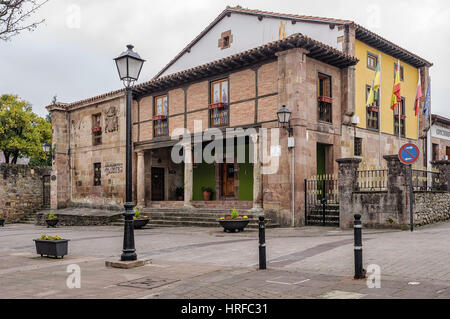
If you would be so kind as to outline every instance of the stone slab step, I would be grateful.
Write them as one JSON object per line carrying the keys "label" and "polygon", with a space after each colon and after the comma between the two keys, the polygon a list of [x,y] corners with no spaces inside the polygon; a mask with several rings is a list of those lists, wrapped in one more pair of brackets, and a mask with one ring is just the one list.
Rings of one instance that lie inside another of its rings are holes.
{"label": "stone slab step", "polygon": [[[147,226],[152,227],[208,227],[210,228],[221,227],[217,220],[211,221],[201,221],[195,220],[197,221],[173,220],[151,220]],[[257,221],[253,221],[255,222],[250,222],[247,228],[252,229],[258,229],[258,225]],[[272,223],[268,220],[266,224],[266,228],[275,228],[280,225]],[[123,222],[117,222],[112,224],[112,226],[123,226]]]}

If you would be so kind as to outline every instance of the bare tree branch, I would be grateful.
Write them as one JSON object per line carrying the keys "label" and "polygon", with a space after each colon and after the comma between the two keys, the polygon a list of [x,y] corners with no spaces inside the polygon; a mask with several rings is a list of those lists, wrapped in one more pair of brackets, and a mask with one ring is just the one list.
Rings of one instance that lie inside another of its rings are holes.
{"label": "bare tree branch", "polygon": [[26,21],[49,0],[0,0],[0,40],[6,41],[19,34],[23,30],[32,31],[37,28],[39,24],[43,23],[46,20],[42,20],[29,23]]}

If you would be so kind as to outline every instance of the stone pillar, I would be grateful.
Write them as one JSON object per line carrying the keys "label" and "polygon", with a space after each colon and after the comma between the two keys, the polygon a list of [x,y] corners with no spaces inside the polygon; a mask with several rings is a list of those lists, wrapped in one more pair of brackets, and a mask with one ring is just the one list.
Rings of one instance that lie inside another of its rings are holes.
{"label": "stone pillar", "polygon": [[261,172],[260,148],[259,134],[255,134],[251,136],[254,148],[254,155],[253,162],[254,160],[253,175],[253,211],[261,211],[263,207],[262,202],[262,195]]}
{"label": "stone pillar", "polygon": [[337,162],[339,164],[338,183],[339,192],[340,214],[340,227],[345,229],[353,227],[354,216],[357,212],[353,211],[353,192],[355,191],[357,184],[357,172],[359,165],[363,160],[359,158],[347,158],[345,159],[338,159]]}
{"label": "stone pillar", "polygon": [[145,200],[145,156],[144,158],[145,153],[144,151],[140,151],[138,152],[137,153],[137,206],[139,207],[143,207],[146,205]]}
{"label": "stone pillar", "polygon": [[184,195],[184,204],[185,208],[192,208],[193,190],[193,165],[192,150],[192,146],[190,142],[183,145],[184,149],[184,185],[184,190],[185,194]]}
{"label": "stone pillar", "polygon": [[66,109],[55,104],[47,109],[52,113],[52,171],[50,189],[51,187],[51,209],[65,208],[69,205],[71,198],[71,187],[69,163],[70,162],[69,151],[70,136],[69,135],[69,124],[68,113]]}
{"label": "stone pillar", "polygon": [[410,202],[409,198],[410,194],[409,186],[410,182],[409,166],[401,163],[397,155],[388,155],[383,157],[387,161],[388,175],[387,187],[388,189],[388,200],[391,204],[396,202],[397,220],[398,224],[403,225],[410,225],[410,214],[409,212]]}
{"label": "stone pillar", "polygon": [[439,184],[438,186],[439,190],[450,192],[450,160],[443,160],[441,161],[436,161],[432,162],[433,168],[438,169],[440,173],[439,180]]}
{"label": "stone pillar", "polygon": [[383,157],[387,161],[388,175],[388,183],[387,181],[388,192],[393,193],[400,193],[405,191],[405,187],[409,187],[409,169],[407,165],[401,163],[397,155],[387,155]]}

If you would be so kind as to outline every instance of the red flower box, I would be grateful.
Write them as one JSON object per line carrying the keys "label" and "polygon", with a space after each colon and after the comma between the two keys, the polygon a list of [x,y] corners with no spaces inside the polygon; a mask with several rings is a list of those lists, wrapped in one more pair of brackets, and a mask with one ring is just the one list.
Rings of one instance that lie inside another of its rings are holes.
{"label": "red flower box", "polygon": [[[406,115],[400,115],[400,119],[403,120],[407,119],[406,118]],[[395,115],[396,118],[399,118],[399,115]]]}
{"label": "red flower box", "polygon": [[217,103],[215,104],[211,104],[209,105],[209,109],[213,109],[222,108],[226,106],[228,104],[224,103]]}
{"label": "red flower box", "polygon": [[92,128],[92,132],[95,133],[100,133],[102,131],[102,127],[94,127],[96,128]]}
{"label": "red flower box", "polygon": [[158,116],[154,116],[153,119],[155,121],[161,120],[165,120],[167,117],[164,115],[156,115]]}
{"label": "red flower box", "polygon": [[375,112],[378,113],[379,112],[379,108],[377,107],[372,107],[374,106],[370,107],[367,109],[371,112]]}
{"label": "red flower box", "polygon": [[332,103],[333,101],[333,99],[329,97],[323,96],[319,96],[318,99],[319,102]]}

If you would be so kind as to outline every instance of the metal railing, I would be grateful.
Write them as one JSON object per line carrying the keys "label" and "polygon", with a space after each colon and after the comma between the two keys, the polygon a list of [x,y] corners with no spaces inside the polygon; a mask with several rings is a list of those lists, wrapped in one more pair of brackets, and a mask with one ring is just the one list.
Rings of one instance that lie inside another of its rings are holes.
{"label": "metal railing", "polygon": [[388,170],[362,170],[357,172],[357,180],[356,191],[387,191],[388,177]]}
{"label": "metal railing", "polygon": [[422,170],[412,169],[412,182],[414,191],[440,191],[440,181],[439,183],[440,174],[439,172]]}

